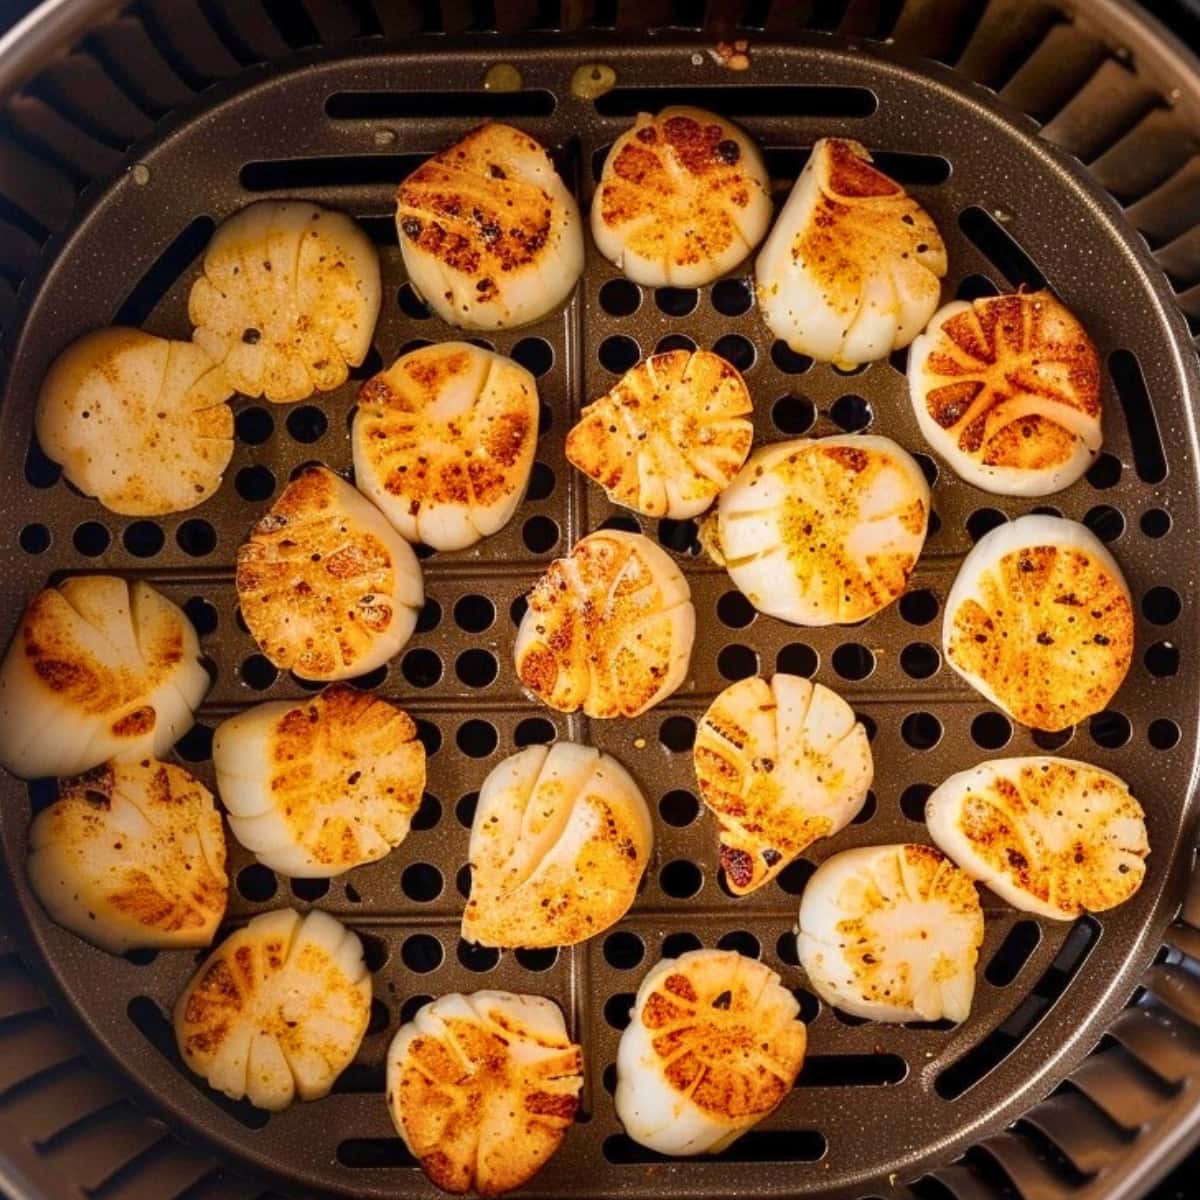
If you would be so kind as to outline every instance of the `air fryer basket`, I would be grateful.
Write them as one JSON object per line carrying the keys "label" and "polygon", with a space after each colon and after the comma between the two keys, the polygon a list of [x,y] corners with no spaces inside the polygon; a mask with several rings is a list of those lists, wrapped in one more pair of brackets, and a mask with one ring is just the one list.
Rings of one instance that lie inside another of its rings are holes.
{"label": "air fryer basket", "polygon": [[[1031,504],[972,491],[926,454],[938,519],[905,601],[856,628],[803,631],[754,614],[699,551],[692,523],[639,522],[674,553],[692,583],[700,630],[690,680],[675,697],[634,722],[563,718],[522,697],[509,660],[522,597],[553,556],[602,523],[638,527],[565,465],[562,440],[575,412],[639,354],[670,344],[713,346],[745,370],[756,401],[757,440],[869,427],[922,452],[898,356],[846,375],[773,346],[752,305],[745,272],[698,292],[634,288],[590,248],[586,276],[568,310],[488,340],[538,373],[544,415],[531,494],[507,530],[466,553],[425,558],[428,603],[417,637],[391,666],[364,680],[418,717],[430,756],[429,791],[411,837],[386,860],[325,886],[277,879],[231,842],[231,922],[282,903],[327,907],[362,933],[374,975],[373,1021],[359,1057],[327,1100],[271,1116],[218,1097],[182,1071],[169,1028],[170,1007],[197,960],[186,952],[106,957],[46,921],[21,868],[30,811],[47,801],[46,787],[0,783],[0,844],[7,881],[0,946],[0,1183],[16,1196],[237,1200],[285,1195],[424,1196],[433,1192],[392,1132],[382,1097],[382,1058],[393,1028],[430,994],[488,986],[548,994],[561,1003],[588,1062],[581,1120],[528,1193],[548,1197],[778,1195],[1048,1200],[1139,1195],[1200,1130],[1200,890],[1192,873],[1200,634],[1195,585],[1200,493],[1194,405],[1200,386],[1193,336],[1200,321],[1200,73],[1171,36],[1116,0],[1062,7],[1034,0],[418,3],[405,0],[145,0],[134,5],[55,3],[0,44],[0,319],[7,384],[0,416],[4,639],[34,590],[73,571],[106,570],[147,579],[184,605],[200,629],[217,681],[177,755],[211,784],[210,731],[222,717],[260,699],[304,696],[305,687],[260,657],[237,617],[231,562],[244,532],[298,465],[314,460],[349,469],[348,423],[358,382],[413,344],[452,336],[405,285],[390,214],[394,184],[425,156],[489,115],[517,123],[544,141],[585,205],[606,147],[639,109],[694,102],[739,120],[758,138],[782,190],[818,136],[859,136],[934,214],[950,249],[949,295],[1048,282],[1089,326],[1105,357],[1106,451],[1084,481],[1044,502],[1112,542],[1138,605],[1137,660],[1112,709],[1062,741],[1015,729],[938,661],[939,605],[972,538]],[[712,823],[698,813],[688,751],[696,717],[729,679],[778,669],[813,674],[846,694],[872,731],[878,778],[866,811],[831,847],[926,838],[920,811],[930,785],[984,756],[1058,748],[1121,773],[1147,805],[1153,855],[1143,891],[1116,912],[1061,925],[1022,917],[991,900],[975,1010],[963,1028],[879,1027],[842,1018],[804,990],[791,936],[799,893],[824,845],[762,892],[738,902],[720,888]],[[236,400],[238,446],[220,494],[193,512],[155,522],[118,520],[68,487],[31,441],[32,400],[47,363],[78,332],[113,320],[186,337],[186,293],[214,222],[259,196],[305,196],[355,214],[381,246],[386,298],[371,357],[343,389],[292,407]],[[496,955],[458,942],[471,797],[488,769],[516,746],[558,735],[594,742],[629,765],[656,809],[656,856],[634,911],[608,936],[560,953]],[[810,1061],[785,1106],[718,1160],[670,1162],[624,1137],[610,1101],[616,1044],[638,981],[657,958],[699,943],[761,954],[797,992],[810,1025]],[[595,102],[571,95],[571,72],[591,61],[614,67],[618,87]],[[717,41],[747,38],[751,67],[734,73],[710,53]],[[522,91],[485,91],[484,73],[498,62],[520,69]]]}

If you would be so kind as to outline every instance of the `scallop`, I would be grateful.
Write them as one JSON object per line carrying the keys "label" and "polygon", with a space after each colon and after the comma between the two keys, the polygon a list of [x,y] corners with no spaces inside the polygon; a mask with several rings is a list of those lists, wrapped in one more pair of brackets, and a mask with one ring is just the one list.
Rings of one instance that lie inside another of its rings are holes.
{"label": "scallop", "polygon": [[853,1016],[884,1022],[966,1020],[972,1004],[978,955],[984,932],[984,918],[977,891],[969,876],[938,850],[925,845],[893,844],[846,850],[827,859],[810,878],[800,904],[798,947],[800,962],[815,990],[827,1003]]}
{"label": "scallop", "polygon": [[608,153],[591,208],[591,230],[600,252],[636,283],[654,287],[698,287],[714,281],[744,262],[765,235],[771,218],[770,180],[758,148],[745,132],[719,116],[697,108],[671,106],[654,115],[639,113],[633,126],[618,138]]}
{"label": "scallop", "polygon": [[1129,589],[1114,558],[1091,531],[1075,521],[1044,515],[1029,515],[999,526],[982,537],[963,562],[949,594],[944,612],[943,647],[946,662],[984,696],[1022,724],[1047,732],[1065,729],[1104,709],[1122,683],[1130,665],[1134,640],[1134,617]]}
{"label": "scallop", "polygon": [[568,299],[585,265],[583,233],[578,206],[543,146],[530,136],[508,125],[488,122],[420,166],[398,187],[396,221],[400,247],[408,277],[419,294],[444,321],[462,328],[488,330],[525,325],[541,318]]}
{"label": "scallop", "polygon": [[281,701],[257,705],[221,723],[212,743],[217,783],[235,837],[265,865],[289,877],[330,877],[383,857],[406,838],[425,785],[425,752],[412,719],[398,707],[372,694],[339,684],[304,703]]}
{"label": "scallop", "polygon": [[967,482],[991,493],[1040,497],[1064,489],[1079,479],[1093,461],[1103,442],[1099,360],[1095,347],[1078,319],[1047,290],[952,302],[941,309],[911,347],[908,368],[910,394],[920,430],[931,446]]}
{"label": "scallop", "polygon": [[330,915],[314,909],[304,915],[287,908],[259,914],[223,941],[199,967],[174,1008],[174,1028],[179,1051],[187,1067],[204,1078],[210,1086],[236,1101],[244,1098],[260,1109],[279,1112],[297,1099],[308,1101],[325,1096],[356,1054],[368,1025],[372,989],[359,938]]}
{"label": "scallop", "polygon": [[232,390],[278,403],[297,401],[339,387],[368,354],[380,308],[381,288],[378,254],[367,236],[350,217],[308,202],[263,200],[238,211],[219,225],[204,255],[203,270],[189,293],[188,310],[195,342],[220,364]]}
{"label": "scallop", "polygon": [[951,776],[928,798],[925,818],[934,842],[969,874],[1016,908],[1045,917],[1070,921],[1086,912],[1106,911],[1130,898],[1142,885],[1149,848],[1143,810],[1121,777],[1089,764],[1052,755],[990,760]]}
{"label": "scallop", "polygon": [[0,667],[0,765],[24,779],[78,775],[112,758],[162,756],[193,724],[193,714],[210,686],[195,630],[181,609],[146,582],[129,583],[111,575],[74,576],[37,594],[29,604]]}
{"label": "scallop", "polygon": [[462,938],[489,946],[539,948],[575,944],[603,931],[622,918],[633,903],[653,845],[652,819],[640,789],[622,765],[609,755],[573,742],[557,742],[553,746],[535,745],[523,749],[494,768],[481,787],[470,839],[471,893],[463,915]]}
{"label": "scallop", "polygon": [[224,831],[212,795],[198,780],[178,766],[148,758],[104,763],[81,775],[59,781],[57,800],[36,815],[29,833],[28,875],[34,892],[55,922],[114,955],[133,949],[195,948],[210,944],[225,911],[228,885]]}
{"label": "scallop", "polygon": [[746,895],[770,881],[817,839],[833,835],[849,824],[863,807],[873,778],[873,761],[866,731],[846,702],[832,690],[798,676],[779,673],[769,681],[752,676],[732,684],[717,696],[699,723],[693,753],[700,795],[717,820],[720,842],[720,860],[728,886],[735,895]]}
{"label": "scallop", "polygon": [[232,391],[222,372],[199,345],[152,336],[130,328],[111,327],[89,332],[72,343],[55,359],[41,386],[34,415],[38,443],[50,459],[62,465],[66,480],[113,512],[124,515],[160,515],[192,509],[217,491],[233,451],[233,414],[227,402]]}
{"label": "scallop", "polygon": [[758,257],[756,267],[757,300],[768,328],[795,352],[847,367],[874,361],[910,344],[927,323],[939,304],[941,280],[947,269],[946,249],[932,218],[901,186],[873,165],[867,149],[854,140],[828,138],[818,141]]}
{"label": "scallop", "polygon": [[896,443],[881,436],[849,435],[775,443],[755,452],[718,502],[715,547],[735,584],[759,611],[798,625],[817,626],[858,622],[885,608],[902,594],[924,544],[930,511],[930,491],[918,463]]}
{"label": "scallop", "polygon": [[676,691],[687,675],[695,629],[695,614],[686,580],[666,552],[642,535],[604,529],[577,542],[568,556],[554,561],[529,596],[528,608],[516,634],[515,653],[516,670],[522,684],[552,708],[566,713],[582,709],[589,717],[637,716]]}
{"label": "scallop", "polygon": [[635,999],[630,1021],[620,1039],[617,1060],[616,1112],[629,1138],[659,1153],[676,1156],[719,1153],[778,1107],[790,1093],[804,1061],[807,1036],[795,997],[767,965],[733,951],[704,949],[659,961],[644,978]]}
{"label": "scallop", "polygon": [[482,1197],[497,1196],[527,1184],[557,1151],[577,1113],[583,1081],[583,1050],[569,1038],[561,1010],[549,998],[490,990],[442,996],[418,1009],[413,1019],[398,1029],[387,1055],[387,1103],[398,1133],[429,1179],[445,1192],[460,1194],[473,1190]]}
{"label": "scallop", "polygon": [[677,350],[653,355],[628,371],[609,393],[584,408],[579,423],[567,433],[566,456],[571,463],[604,488],[610,500],[647,516],[684,520],[701,514],[731,481],[746,461],[753,438],[751,393],[737,369],[716,354],[706,351]]}
{"label": "scallop", "polygon": [[257,524],[237,554],[236,586],[242,618],[265,656],[276,666],[313,681],[335,681],[370,672],[390,660],[410,638],[424,600],[421,570],[411,547],[368,500],[329,469],[319,465],[302,469]]}
{"label": "scallop", "polygon": [[534,376],[511,359],[464,342],[444,342],[412,351],[361,387],[352,433],[356,483],[406,539],[442,550],[463,549],[503,528],[519,505],[529,481],[537,441],[539,404]]}

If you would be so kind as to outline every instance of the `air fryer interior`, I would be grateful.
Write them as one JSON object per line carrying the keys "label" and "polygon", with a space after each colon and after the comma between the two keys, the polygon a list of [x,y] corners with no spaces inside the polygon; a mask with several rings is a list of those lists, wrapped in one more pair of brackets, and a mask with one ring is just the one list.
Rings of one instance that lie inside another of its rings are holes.
{"label": "air fryer interior", "polygon": [[[22,866],[29,818],[54,790],[3,779],[0,840],[21,956],[111,1073],[95,1075],[12,959],[0,981],[9,1016],[0,1018],[0,1116],[69,1195],[226,1197],[258,1194],[236,1176],[257,1171],[283,1193],[422,1197],[432,1190],[393,1132],[383,1100],[383,1056],[394,1028],[431,995],[488,986],[549,995],[562,1006],[588,1064],[581,1119],[527,1193],[544,1196],[872,1195],[1055,1196],[1135,1175],[1126,1160],[1168,1157],[1167,1118],[1185,1128],[1184,1081],[1200,1064],[1200,994],[1185,956],[1197,936],[1175,919],[1191,873],[1197,731],[1197,365],[1185,313],[1200,318],[1199,176],[1186,96],[1173,109],[1097,29],[1031,4],[746,5],[751,68],[733,73],[711,55],[712,37],[676,29],[643,43],[560,13],[568,30],[513,38],[457,30],[458,4],[437,11],[454,39],[401,28],[404,6],[339,3],[182,5],[160,0],[101,28],[13,101],[0,166],[0,244],[11,317],[0,455],[10,553],[2,583],[6,639],[31,594],[67,574],[102,570],[148,580],[185,607],[200,631],[215,685],[176,755],[212,788],[211,731],[222,718],[260,700],[303,697],[310,689],[261,657],[237,614],[232,568],[238,543],[297,467],[316,460],[350,473],[348,428],[359,383],[408,348],[455,336],[406,286],[391,215],[394,186],[423,159],[487,117],[512,121],[543,141],[586,207],[607,147],[640,110],[697,103],[742,123],[763,147],[781,198],[821,135],[858,137],[934,216],[949,246],[946,298],[1049,285],[1082,319],[1102,351],[1106,450],[1083,481],[1041,502],[990,496],[966,486],[925,450],[908,401],[903,353],[851,373],[815,364],[772,342],[753,305],[747,267],[702,290],[648,289],[629,284],[589,245],[586,275],[566,311],[484,340],[537,375],[543,418],[531,493],[506,530],[464,553],[423,555],[428,601],[415,639],[390,666],[360,680],[414,715],[430,756],[428,792],[408,841],[384,860],[329,883],[279,879],[231,841],[231,925],[281,904],[325,907],[361,933],[375,978],[372,1023],[359,1055],[327,1100],[270,1115],[216,1095],[181,1067],[170,1029],[170,1009],[202,954],[137,952],[114,960],[49,923],[29,891]],[[344,387],[295,406],[236,399],[237,447],[220,494],[192,512],[156,521],[118,519],[69,487],[31,441],[32,402],[48,362],[79,332],[114,321],[186,338],[186,295],[215,222],[262,196],[308,198],[355,215],[379,245],[386,296],[371,356]],[[744,371],[755,400],[756,441],[870,428],[915,451],[935,488],[932,533],[904,600],[857,627],[803,630],[757,615],[700,550],[693,522],[651,521],[612,507],[562,456],[574,415],[643,353],[690,345],[715,349]],[[985,893],[987,928],[974,1011],[963,1027],[876,1026],[833,1012],[805,988],[792,937],[800,891],[816,862],[851,845],[928,838],[920,815],[929,790],[949,774],[990,756],[1045,750],[1082,758],[1121,774],[1145,804],[1153,853],[1142,891],[1115,912],[1061,924],[1020,915]],[[1130,581],[1138,616],[1136,661],[1111,710],[1065,735],[1031,735],[987,705],[939,660],[941,606],[964,552],[996,522],[1036,509],[1080,519],[1110,545]],[[472,799],[487,771],[516,747],[558,736],[591,742],[629,766],[656,811],[656,854],[635,908],[611,933],[560,952],[493,952],[459,941]],[[612,1106],[615,1049],[639,980],[656,959],[702,944],[762,956],[796,992],[809,1025],[810,1055],[795,1091],[778,1111],[717,1159],[667,1161],[623,1134]],[[860,820],[749,898],[732,899],[717,876],[715,825],[698,807],[689,752],[697,718],[729,680],[779,670],[812,676],[845,694],[871,731],[877,782]],[[640,529],[673,553],[691,583],[699,630],[688,683],[665,703],[631,722],[561,717],[521,694],[510,657],[524,596],[551,558],[599,526]],[[589,61],[612,66],[618,86],[593,102],[572,96],[571,73]],[[521,91],[485,91],[484,75],[497,62],[520,70]],[[118,1098],[126,1086],[148,1112],[167,1119],[183,1144]]]}

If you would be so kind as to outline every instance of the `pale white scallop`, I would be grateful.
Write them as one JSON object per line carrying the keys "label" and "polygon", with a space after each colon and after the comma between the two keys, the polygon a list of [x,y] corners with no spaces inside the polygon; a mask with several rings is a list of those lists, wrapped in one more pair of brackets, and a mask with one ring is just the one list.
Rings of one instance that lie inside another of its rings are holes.
{"label": "pale white scallop", "polygon": [[146,582],[129,583],[113,575],[73,576],[35,596],[26,609],[0,668],[0,765],[23,778],[77,775],[111,758],[152,755],[161,758],[192,725],[193,715],[209,686],[196,631],[182,610]]}
{"label": "pale white scallop", "polygon": [[414,722],[405,712],[375,694],[338,683],[310,700],[295,703],[281,701],[259,704],[221,723],[213,739],[213,761],[219,790],[235,838],[267,866],[290,877],[330,877],[381,858],[405,839],[425,788],[425,751]]}
{"label": "pale white scallop", "polygon": [[132,328],[110,327],[88,333],[69,345],[55,360],[42,383],[35,412],[37,441],[48,457],[61,464],[67,481],[112,511],[125,515],[159,515],[190,509],[216,492],[233,451],[233,413],[227,402],[232,390],[224,375],[203,349],[192,343],[159,338]]}
{"label": "pale white scallop", "polygon": [[381,288],[378,254],[367,235],[350,217],[306,201],[263,200],[245,207],[222,222],[206,249],[202,272],[191,288],[188,305],[194,341],[219,363],[232,388],[245,395],[283,404],[337,388],[368,355],[380,306]]}
{"label": "pale white scallop", "polygon": [[824,685],[781,672],[768,681],[754,676],[731,684],[718,695],[699,722],[692,754],[701,798],[717,819],[721,863],[728,888],[736,895],[746,895],[773,879],[814,841],[835,834],[851,822],[864,805],[873,777],[872,755],[865,729],[845,700]]}
{"label": "pale white scallop", "polygon": [[462,935],[466,940],[499,947],[546,947],[575,944],[597,934],[621,919],[633,902],[652,849],[653,829],[649,810],[638,786],[618,760],[593,748],[569,742],[529,746],[497,765],[482,784],[470,836],[471,893],[463,914]]}
{"label": "pale white scallop", "polygon": [[310,680],[335,681],[370,672],[390,660],[410,638],[424,600],[422,573],[414,551],[373,504],[327,467],[307,466],[290,482],[238,551],[236,583],[242,618],[264,654],[274,665]]}
{"label": "pale white scallop", "polygon": [[387,1055],[387,1105],[397,1131],[432,1183],[446,1192],[496,1196],[527,1184],[557,1151],[575,1117],[583,1082],[583,1049],[570,1040],[560,1007],[546,997],[490,991],[445,995],[424,1005],[395,1035]]}
{"label": "pale white scallop", "polygon": [[630,1021],[620,1039],[617,1058],[616,1112],[630,1138],[651,1149],[672,1156],[718,1153],[777,1108],[791,1091],[804,1059],[808,1035],[795,997],[767,965],[733,951],[705,949],[662,960],[646,974],[635,999]]}
{"label": "pale white scallop", "polygon": [[818,140],[755,263],[758,304],[768,328],[794,351],[822,361],[853,365],[880,359],[909,344],[925,326],[939,304],[941,278],[947,270],[946,248],[931,217],[904,189],[872,165],[867,149],[854,140],[829,138]]}
{"label": "pale white scallop", "polygon": [[936,313],[926,330],[913,343],[907,360],[910,395],[919,427],[931,446],[964,481],[992,493],[1026,496],[1048,495],[1074,483],[1090,466],[1103,443],[1099,360],[1095,347],[1080,322],[1046,289],[950,303]]}
{"label": "pale white scallop", "polygon": [[567,557],[555,560],[530,594],[528,609],[518,629],[514,650],[517,673],[522,684],[552,708],[568,713],[581,708],[590,717],[637,716],[676,690],[687,676],[695,630],[695,613],[687,581],[666,552],[643,535],[603,529],[578,541]]}
{"label": "pale white scallop", "polygon": [[488,330],[523,325],[540,319],[568,298],[583,271],[584,259],[583,231],[578,206],[543,146],[528,134],[504,124],[488,122],[421,165],[398,186],[396,220],[401,251],[410,282],[439,317],[457,327]]}
{"label": "pale white scallop", "polygon": [[944,610],[943,651],[948,664],[983,695],[1021,723],[1047,731],[1061,730],[1103,710],[1121,685],[1131,661],[1134,638],[1134,617],[1129,590],[1118,564],[1102,542],[1082,523],[1034,513],[1000,525],[983,536],[965,558],[948,596]]}
{"label": "pale white scallop", "polygon": [[798,945],[799,960],[815,990],[827,1003],[851,1015],[884,1022],[966,1020],[973,1000],[977,959],[984,932],[983,913],[975,886],[969,876],[938,850],[921,844],[863,846],[837,854],[823,862],[807,883],[800,905]]}
{"label": "pale white scallop", "polygon": [[443,342],[411,351],[361,387],[351,434],[356,484],[407,540],[442,550],[461,550],[498,531],[509,521],[525,494],[533,464],[538,434],[539,404],[536,382],[528,370],[509,358],[464,342]]}
{"label": "pale white scallop", "polygon": [[226,849],[221,819],[210,791],[181,767],[148,758],[108,762],[81,775],[59,780],[57,799],[34,818],[29,835],[28,875],[34,891],[54,921],[112,954],[138,948],[191,948],[209,945],[224,914],[227,900]]}
{"label": "pale white scallop", "polygon": [[280,1111],[296,1100],[314,1100],[326,1095],[357,1053],[369,1021],[372,988],[359,937],[330,915],[314,909],[303,916],[290,908],[259,914],[220,943],[195,973],[174,1007],[174,1031],[183,1063],[223,1094],[270,1111]]}
{"label": "pale white scallop", "polygon": [[1055,919],[1072,920],[1084,913],[1108,910],[1130,898],[1142,884],[1149,847],[1143,810],[1122,778],[1090,764],[1050,755],[989,760],[949,777],[927,798],[925,818],[932,839],[967,873],[1019,909]]}
{"label": "pale white scallop", "polygon": [[863,620],[901,596],[924,544],[930,509],[930,490],[918,463],[893,440],[873,435],[848,435],[775,443],[756,450],[721,497],[717,508],[716,549],[735,584],[758,610],[798,625],[819,626]]}
{"label": "pale white scallop", "polygon": [[640,112],[633,126],[620,136],[608,152],[591,207],[591,230],[599,251],[631,279],[646,286],[698,287],[709,283],[737,267],[754,249],[766,233],[772,213],[769,176],[757,146],[745,132],[724,118],[697,108],[672,105],[654,116]]}

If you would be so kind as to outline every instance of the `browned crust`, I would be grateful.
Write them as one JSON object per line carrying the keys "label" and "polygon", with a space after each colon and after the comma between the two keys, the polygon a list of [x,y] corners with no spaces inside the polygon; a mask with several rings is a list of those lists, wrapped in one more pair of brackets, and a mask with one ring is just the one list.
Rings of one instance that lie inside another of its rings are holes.
{"label": "browned crust", "polygon": [[1134,616],[1127,592],[1102,563],[1080,548],[1043,545],[1009,553],[981,577],[979,588],[984,603],[969,597],[950,616],[946,653],[960,669],[986,682],[1005,708],[1022,724],[1050,732],[1067,728],[1104,709],[1124,679],[1133,656]]}

